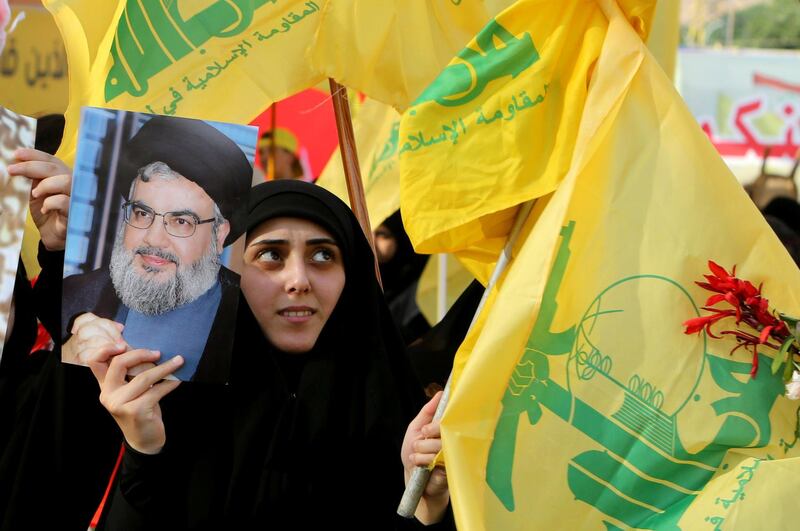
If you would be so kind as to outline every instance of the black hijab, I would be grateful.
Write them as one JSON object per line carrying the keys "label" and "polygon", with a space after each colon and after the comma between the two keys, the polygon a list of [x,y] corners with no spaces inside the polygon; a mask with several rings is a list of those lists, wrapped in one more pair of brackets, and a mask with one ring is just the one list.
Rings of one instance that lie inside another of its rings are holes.
{"label": "black hijab", "polygon": [[[345,285],[339,300],[312,351],[300,355],[281,352],[267,341],[245,304],[236,337],[241,346],[236,351],[231,382],[236,406],[233,472],[226,513],[241,519],[240,525],[262,525],[284,517],[315,518],[301,512],[305,504],[316,507],[316,517],[349,501],[360,500],[355,511],[367,522],[390,522],[402,488],[402,469],[399,452],[405,428],[422,405],[423,395],[407,360],[400,337],[392,321],[375,276],[373,254],[356,218],[343,202],[322,188],[300,181],[274,181],[256,186],[252,191],[248,219],[248,231],[272,218],[291,217],[309,220],[329,231],[341,249],[345,271]],[[371,468],[375,490],[364,495],[363,465]]]}
{"label": "black hijab", "polygon": [[396,241],[396,250],[394,256],[387,262],[380,264],[381,275],[386,299],[391,302],[396,297],[401,294],[419,279],[430,256],[416,253],[404,228],[401,211],[397,210],[381,224],[389,229]]}

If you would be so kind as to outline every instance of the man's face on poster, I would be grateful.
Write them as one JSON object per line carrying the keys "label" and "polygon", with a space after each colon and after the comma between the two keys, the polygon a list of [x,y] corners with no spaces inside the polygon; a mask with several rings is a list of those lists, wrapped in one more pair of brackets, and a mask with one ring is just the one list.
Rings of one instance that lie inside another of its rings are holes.
{"label": "man's face on poster", "polygon": [[[114,286],[124,304],[145,314],[158,315],[192,301],[207,291],[216,281],[219,268],[218,258],[229,230],[229,222],[203,221],[215,219],[214,202],[198,184],[181,176],[165,179],[155,175],[146,182],[136,179],[133,191],[129,199],[128,222],[123,225],[112,254],[111,273]],[[179,235],[188,221],[197,222],[187,235]],[[150,224],[146,229],[139,227]]]}

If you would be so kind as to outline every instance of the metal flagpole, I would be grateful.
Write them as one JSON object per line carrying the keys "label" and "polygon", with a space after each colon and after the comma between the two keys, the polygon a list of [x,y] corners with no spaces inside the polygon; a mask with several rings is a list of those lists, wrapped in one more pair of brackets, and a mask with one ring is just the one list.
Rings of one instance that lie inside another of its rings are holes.
{"label": "metal flagpole", "polygon": [[[513,248],[518,238],[524,223],[528,217],[536,201],[535,199],[522,204],[517,214],[507,242],[498,260],[476,311],[470,324],[469,331],[473,328],[487,300],[490,293],[511,260]],[[432,471],[426,467],[416,467],[411,477],[398,507],[397,513],[406,518],[413,517],[423,492],[429,480]],[[449,400],[452,372],[446,385],[434,416],[434,420],[440,419],[443,415]]]}

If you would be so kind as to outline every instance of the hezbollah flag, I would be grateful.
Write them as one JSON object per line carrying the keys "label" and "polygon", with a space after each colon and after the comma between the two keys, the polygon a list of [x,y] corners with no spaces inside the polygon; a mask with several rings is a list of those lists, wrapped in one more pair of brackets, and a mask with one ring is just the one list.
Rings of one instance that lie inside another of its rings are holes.
{"label": "hezbollah flag", "polygon": [[62,33],[67,51],[70,75],[70,102],[67,114],[67,130],[60,154],[68,159],[74,151],[80,107],[86,105],[205,119],[247,123],[273,102],[318,83],[324,77],[309,70],[305,58],[306,49],[317,28],[323,1],[281,0],[172,1],[154,0],[45,0],[45,5],[53,14]]}
{"label": "hezbollah flag", "polygon": [[751,353],[732,351],[737,342],[684,334],[682,322],[699,315],[709,293],[696,286],[711,259],[762,286],[773,307],[792,315],[800,315],[800,272],[723,162],[614,0],[595,1],[607,30],[589,87],[572,158],[562,183],[552,195],[538,201],[526,228],[527,233],[481,325],[471,332],[456,358],[461,367],[442,425],[450,488],[459,529],[792,529],[796,504],[795,484],[800,470],[797,403],[785,398],[781,374],[772,375],[767,352],[760,353],[761,369],[751,378]]}
{"label": "hezbollah flag", "polygon": [[452,58],[480,29],[494,15],[510,4],[514,0],[432,0],[428,1],[374,0],[337,0],[327,2],[324,8],[321,23],[309,53],[311,64],[326,75],[373,98],[403,110],[439,73]]}
{"label": "hezbollah flag", "polygon": [[[490,21],[457,55],[402,116],[398,149],[401,163],[401,205],[410,213],[407,229],[417,251],[425,253],[454,252],[484,284],[511,228],[517,205],[552,192],[569,170],[589,83],[607,31],[607,21],[594,0],[560,2],[525,0],[517,2]],[[644,39],[655,12],[655,1],[624,0],[625,15]]]}

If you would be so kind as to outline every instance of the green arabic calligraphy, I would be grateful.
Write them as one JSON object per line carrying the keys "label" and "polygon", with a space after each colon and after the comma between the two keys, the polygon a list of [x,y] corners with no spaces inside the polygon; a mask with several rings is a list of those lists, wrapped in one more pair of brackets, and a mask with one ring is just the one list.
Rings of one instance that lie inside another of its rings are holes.
{"label": "green arabic calligraphy", "polygon": [[[526,347],[507,385],[486,468],[486,482],[508,511],[516,510],[512,481],[517,433],[522,414],[534,428],[546,409],[592,439],[599,447],[572,457],[566,471],[569,486],[576,499],[631,527],[646,529],[677,529],[677,523],[700,490],[710,481],[730,448],[763,447],[769,442],[771,430],[769,413],[783,387],[781,376],[760,370],[756,378],[747,378],[751,365],[699,351],[696,380],[686,396],[674,396],[672,411],[663,409],[664,394],[639,378],[625,383],[618,379],[615,364],[641,355],[617,351],[619,346],[614,340],[614,331],[627,328],[620,319],[641,319],[635,307],[626,314],[626,306],[633,304],[633,293],[658,291],[683,308],[698,309],[686,290],[672,279],[653,275],[630,276],[611,285],[596,298],[578,324],[560,331],[551,330],[557,308],[556,300],[570,255],[569,245],[576,225],[572,221],[561,230],[562,241],[544,291],[541,307]],[[686,449],[681,442],[679,421],[686,404],[707,406],[721,421],[718,431],[703,448]],[[550,377],[550,360],[567,355],[567,389]],[[709,402],[696,392],[702,380],[725,391],[725,397]],[[593,401],[617,394],[623,397],[610,414],[601,412]],[[763,364],[770,361],[760,354]]]}
{"label": "green arabic calligraphy", "polygon": [[[465,104],[480,96],[490,82],[508,76],[515,78],[539,59],[539,54],[529,33],[516,37],[496,21],[492,19],[474,39],[481,52],[466,47],[456,57],[461,61],[448,65],[411,105],[415,106],[428,101],[433,101],[444,106],[457,106]],[[497,48],[496,40],[503,43],[503,47]]]}
{"label": "green arabic calligraphy", "polygon": [[736,477],[737,481],[737,487],[733,492],[733,496],[730,498],[718,498],[715,500],[715,504],[721,504],[724,509],[728,509],[732,504],[744,499],[745,495],[745,488],[752,480],[756,470],[759,466],[762,460],[760,459],[755,459],[753,466],[742,465],[740,473]]}
{"label": "green arabic calligraphy", "polygon": [[377,181],[384,172],[376,173],[379,166],[385,166],[383,163],[394,159],[397,153],[399,138],[400,121],[396,120],[392,124],[389,136],[383,146],[379,154],[376,155],[372,161],[367,179],[367,189],[372,184]]}
{"label": "green arabic calligraphy", "polygon": [[[549,85],[545,85],[543,93],[532,99],[527,95],[527,91],[523,90],[517,95],[513,95],[510,103],[490,114],[487,119],[482,107],[466,116],[451,120],[439,126],[440,132],[426,136],[422,130],[407,135],[398,153],[412,152],[448,141],[452,145],[456,145],[460,137],[467,134],[470,126],[475,125],[489,125],[498,120],[509,121],[519,118],[518,112],[533,108],[544,102]],[[472,119],[477,113],[477,118],[472,124]],[[411,110],[410,115],[416,115],[415,111]],[[507,110],[507,115],[503,110]]]}
{"label": "green arabic calligraphy", "polygon": [[723,517],[717,516],[713,516],[711,517],[706,517],[705,520],[714,526],[713,531],[723,531],[722,525],[725,521]]}
{"label": "green arabic calligraphy", "polygon": [[[269,4],[276,5],[279,0],[218,0],[185,21],[178,10],[178,2],[164,2],[160,0],[128,0],[117,27],[111,50],[113,62],[105,82],[105,100],[110,101],[124,93],[134,96],[141,96],[147,93],[149,79],[196,50],[203,55],[202,45],[214,38],[229,38],[240,34],[252,25],[255,10]],[[282,20],[283,33],[311,13],[318,12],[319,8],[315,2],[305,2],[306,9],[300,15],[290,11]],[[218,75],[225,65],[218,63],[209,66],[209,73]],[[247,56],[247,50],[241,49],[240,55]]]}
{"label": "green arabic calligraphy", "polygon": [[[248,39],[243,39],[231,48],[228,57],[217,59],[205,66],[202,74],[196,77],[184,76],[181,80],[186,84],[183,88],[184,92],[188,92],[200,90],[205,90],[210,82],[221,75],[230,65],[240,58],[247,57],[254,46]],[[176,115],[179,103],[184,99],[184,94],[173,86],[169,86],[171,98],[170,103],[162,107],[160,111],[154,110],[151,104],[144,105],[147,111],[154,114]],[[303,11],[302,15],[297,15],[293,12],[289,12],[286,16],[282,17],[282,24],[287,26],[291,30],[295,24],[310,14],[319,10],[315,2],[306,2],[307,9]],[[253,35],[259,43],[271,37],[272,33],[265,37],[260,31],[254,31]],[[201,48],[199,51],[201,55],[205,54],[205,50]],[[277,33],[284,33],[282,30]]]}

